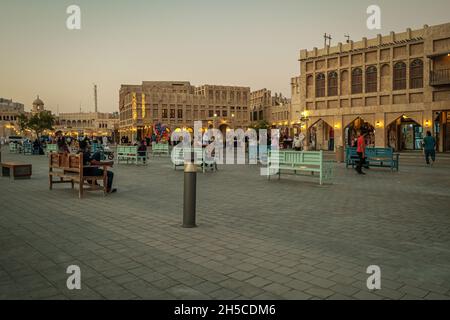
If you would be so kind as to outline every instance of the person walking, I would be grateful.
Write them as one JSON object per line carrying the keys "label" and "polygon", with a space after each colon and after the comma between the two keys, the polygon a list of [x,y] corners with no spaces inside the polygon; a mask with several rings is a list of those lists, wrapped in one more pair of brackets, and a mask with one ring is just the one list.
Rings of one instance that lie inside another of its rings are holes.
{"label": "person walking", "polygon": [[358,173],[358,174],[362,175],[366,174],[362,171],[362,168],[365,162],[365,152],[366,146],[364,134],[360,131],[358,131],[357,148],[357,152],[359,160],[357,165],[356,168],[355,168]]}
{"label": "person walking", "polygon": [[[435,148],[436,150],[436,141],[434,137],[432,135],[430,131],[427,131],[426,137],[423,140],[423,146],[427,165],[429,165],[433,166],[433,165],[435,161],[436,153]],[[432,161],[430,165],[430,163],[430,156]]]}

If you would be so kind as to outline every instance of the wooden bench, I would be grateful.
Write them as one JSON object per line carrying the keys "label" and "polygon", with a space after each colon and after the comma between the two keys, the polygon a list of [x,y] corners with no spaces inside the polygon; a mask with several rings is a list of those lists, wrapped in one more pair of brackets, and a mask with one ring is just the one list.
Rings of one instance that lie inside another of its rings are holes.
{"label": "wooden bench", "polygon": [[271,175],[277,174],[280,180],[282,171],[293,171],[296,176],[298,172],[310,172],[313,177],[318,172],[319,182],[321,186],[324,181],[328,181],[332,180],[334,173],[334,166],[333,162],[323,160],[323,151],[314,152],[304,151],[300,152],[294,151],[270,151],[268,159],[268,179],[270,180]]}
{"label": "wooden bench", "polygon": [[365,155],[366,157],[366,161],[369,167],[377,167],[390,168],[392,172],[395,168],[399,172],[399,154],[394,152],[392,148],[374,148],[370,147],[366,149]]}
{"label": "wooden bench", "polygon": [[169,144],[154,144],[152,147],[152,155],[156,155],[157,154],[159,155],[163,154],[165,155],[169,155]]}
{"label": "wooden bench", "polygon": [[58,145],[56,144],[47,144],[46,147],[46,151],[45,149],[46,154],[52,153],[53,152],[57,153],[58,151]]}
{"label": "wooden bench", "polygon": [[[51,152],[49,156],[49,187],[51,191],[53,188],[53,184],[58,184],[71,183],[73,190],[75,183],[79,184],[79,198],[82,199],[84,191],[103,191],[105,196],[107,193],[107,169],[109,165],[90,166],[88,167],[103,168],[103,174],[99,176],[85,176],[82,170],[86,167],[83,164],[83,154],[55,153]],[[97,185],[96,181],[102,181],[103,186]],[[53,180],[54,177],[58,180]]]}
{"label": "wooden bench", "polygon": [[2,169],[2,176],[5,177],[9,177],[15,180],[18,179],[30,179],[30,178],[32,174],[32,165],[30,164],[26,164],[18,162],[3,162],[5,163],[1,163]]}

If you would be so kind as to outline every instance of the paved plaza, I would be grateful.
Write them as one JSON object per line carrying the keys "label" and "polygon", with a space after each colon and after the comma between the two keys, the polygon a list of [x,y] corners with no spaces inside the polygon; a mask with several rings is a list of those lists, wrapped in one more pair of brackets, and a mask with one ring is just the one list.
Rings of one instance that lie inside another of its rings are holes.
{"label": "paved plaza", "polygon": [[[11,154],[3,148],[2,161],[12,160],[33,163],[33,179],[12,181],[7,178],[0,179],[0,299],[450,299],[450,157],[446,158],[431,168],[426,167],[418,154],[400,160],[400,173],[393,173],[388,169],[369,169],[366,176],[358,176],[355,171],[337,163],[334,184],[322,186],[309,177],[283,177],[281,181],[270,181],[259,175],[259,166],[220,166],[217,173],[198,174],[197,229],[184,229],[180,227],[182,219],[183,170],[174,171],[167,157],[151,157],[148,166],[116,165],[113,169],[118,193],[105,197],[100,193],[88,193],[82,201],[68,185],[56,185],[53,191],[48,190],[48,160],[46,156],[28,156]],[[366,285],[366,268],[377,264],[381,269],[381,290],[370,292]],[[66,268],[77,264],[81,269],[81,290],[68,291]]]}

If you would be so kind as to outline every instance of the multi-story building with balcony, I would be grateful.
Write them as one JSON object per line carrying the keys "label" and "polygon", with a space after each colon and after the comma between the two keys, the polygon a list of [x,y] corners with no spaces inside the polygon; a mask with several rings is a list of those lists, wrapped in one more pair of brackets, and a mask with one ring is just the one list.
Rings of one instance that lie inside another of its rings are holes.
{"label": "multi-story building with balcony", "polygon": [[372,39],[365,38],[357,42],[340,43],[336,46],[328,46],[322,49],[300,50],[300,76],[292,79],[292,121],[302,123],[308,134],[308,141],[311,148],[333,150],[335,146],[345,146],[351,144],[358,130],[366,131],[370,144],[382,147],[390,146],[398,150],[410,150],[421,149],[422,136],[430,130],[437,139],[439,151],[450,151],[450,23],[430,27],[426,25],[420,30],[408,29],[401,33],[392,32],[388,35],[380,35]]}
{"label": "multi-story building with balcony", "polygon": [[209,85],[205,85],[198,87],[193,86],[188,82],[145,81],[140,85],[122,85],[120,90],[119,99],[120,121],[120,135],[128,137],[131,142],[151,136],[154,130],[154,125],[158,123],[167,127],[172,131],[179,129],[186,129],[191,132],[194,127],[194,121],[201,121],[203,129],[212,128],[220,129],[224,134],[228,128],[246,128],[250,125],[249,112],[250,88],[244,87]]}

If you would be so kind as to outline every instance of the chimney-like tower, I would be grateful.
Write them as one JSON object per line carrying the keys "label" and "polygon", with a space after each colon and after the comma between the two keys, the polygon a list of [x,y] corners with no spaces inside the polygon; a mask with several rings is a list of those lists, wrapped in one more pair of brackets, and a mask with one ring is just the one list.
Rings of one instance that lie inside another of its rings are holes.
{"label": "chimney-like tower", "polygon": [[97,92],[97,86],[98,85],[94,84],[94,101],[95,113],[99,112],[98,111],[98,107]]}

